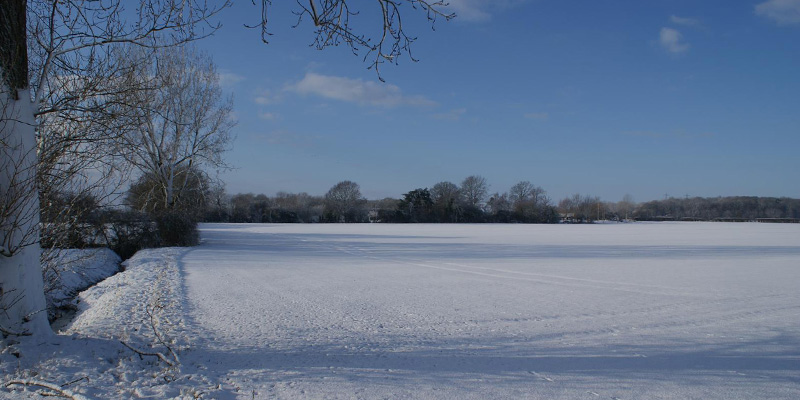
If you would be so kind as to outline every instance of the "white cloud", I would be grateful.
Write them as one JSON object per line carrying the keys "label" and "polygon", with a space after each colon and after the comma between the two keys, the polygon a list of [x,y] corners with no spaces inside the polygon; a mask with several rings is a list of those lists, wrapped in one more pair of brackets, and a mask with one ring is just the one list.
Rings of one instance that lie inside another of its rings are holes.
{"label": "white cloud", "polygon": [[259,118],[265,120],[274,120],[278,118],[278,115],[274,113],[270,112],[259,112],[258,115]]}
{"label": "white cloud", "polygon": [[490,19],[490,14],[484,9],[487,7],[486,2],[479,0],[450,0],[449,3],[448,9],[456,13],[459,20],[468,21],[485,21]]}
{"label": "white cloud", "polygon": [[700,21],[696,19],[692,18],[680,17],[675,15],[671,15],[670,17],[670,21],[675,24],[679,25],[690,26],[698,26],[700,25]]}
{"label": "white cloud", "polygon": [[675,29],[663,27],[660,32],[660,37],[659,41],[662,47],[671,53],[675,54],[679,54],[684,52],[688,50],[690,46],[686,43],[682,42],[683,37],[681,33]]}
{"label": "white cloud", "polygon": [[537,120],[544,121],[548,120],[549,116],[549,114],[545,112],[533,112],[529,113],[524,113],[524,118]]}
{"label": "white cloud", "polygon": [[254,99],[255,103],[262,105],[269,105],[274,104],[279,102],[279,96],[275,95],[268,90],[264,89],[257,94]]}
{"label": "white cloud", "polygon": [[773,20],[780,25],[796,24],[800,23],[800,0],[770,0],[755,6],[755,13],[760,16]]}
{"label": "white cloud", "polygon": [[395,107],[407,105],[425,107],[435,106],[436,103],[422,96],[408,96],[403,94],[400,88],[395,85],[342,77],[324,75],[308,72],[303,79],[287,88],[288,90],[305,95],[314,95],[326,98],[365,105],[387,107]]}
{"label": "white cloud", "polygon": [[219,81],[220,85],[224,88],[229,88],[245,80],[245,77],[231,72],[222,71],[218,73],[219,77]]}
{"label": "white cloud", "polygon": [[528,0],[449,0],[447,10],[451,12],[456,12],[458,20],[476,22],[486,21],[491,19],[491,12],[498,9],[507,9],[524,3]]}
{"label": "white cloud", "polygon": [[453,109],[448,112],[435,114],[432,116],[437,119],[455,121],[459,120],[465,114],[467,110],[464,108],[460,108],[456,109]]}

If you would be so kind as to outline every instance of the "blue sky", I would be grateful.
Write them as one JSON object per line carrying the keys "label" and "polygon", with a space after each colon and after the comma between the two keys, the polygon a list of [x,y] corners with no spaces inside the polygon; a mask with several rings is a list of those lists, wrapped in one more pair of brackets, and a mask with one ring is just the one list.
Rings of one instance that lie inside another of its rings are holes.
{"label": "blue sky", "polygon": [[[614,202],[629,192],[638,202],[665,197],[747,195],[800,197],[800,0],[663,0],[641,1],[505,0],[450,0],[459,17],[432,30],[421,13],[405,10],[406,29],[419,38],[412,49],[419,63],[405,58],[382,69],[383,84],[361,59],[344,47],[314,50],[312,24],[307,20],[294,29],[293,2],[274,2],[270,17],[270,44],[261,43],[259,32],[242,25],[259,21],[260,9],[243,0],[221,16],[222,27],[214,36],[198,43],[217,63],[225,89],[234,95],[237,139],[227,158],[236,169],[221,174],[229,193],[249,192],[271,194],[281,191],[323,194],[339,180],[355,180],[367,198],[397,197],[410,190],[448,180],[457,183],[470,174],[486,176],[491,192],[503,192],[522,179],[543,187],[555,201],[574,193],[595,195]],[[357,2],[366,8],[359,22],[369,26],[370,2]]]}

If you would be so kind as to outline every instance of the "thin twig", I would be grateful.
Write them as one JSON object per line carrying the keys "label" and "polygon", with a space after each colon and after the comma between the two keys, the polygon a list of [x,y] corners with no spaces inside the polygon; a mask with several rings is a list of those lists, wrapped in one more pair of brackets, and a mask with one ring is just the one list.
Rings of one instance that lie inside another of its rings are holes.
{"label": "thin twig", "polygon": [[79,394],[67,389],[65,389],[56,384],[51,383],[43,381],[35,380],[10,380],[3,385],[7,388],[13,385],[31,386],[35,386],[45,388],[51,391],[59,396],[69,398],[75,400],[88,400],[87,398]]}
{"label": "thin twig", "polygon": [[174,368],[175,364],[166,357],[163,353],[157,352],[146,352],[135,348],[123,341],[120,341],[120,343],[129,349],[141,356],[153,356],[158,358],[169,366]]}

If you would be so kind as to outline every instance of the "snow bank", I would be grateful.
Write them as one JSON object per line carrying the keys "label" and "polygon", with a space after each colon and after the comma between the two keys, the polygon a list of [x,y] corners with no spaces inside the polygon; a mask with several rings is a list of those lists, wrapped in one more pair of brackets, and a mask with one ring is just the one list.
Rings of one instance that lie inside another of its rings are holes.
{"label": "snow bank", "polygon": [[[186,336],[179,259],[188,250],[180,248],[144,249],[125,262],[125,270],[82,292],[77,299],[78,312],[71,324],[63,332],[44,343],[32,342],[30,338],[22,338],[17,342],[7,342],[0,346],[0,382],[7,382],[13,379],[49,382],[89,398],[150,398],[154,399],[193,398],[200,392],[214,392],[216,386],[178,368],[169,368],[154,357],[140,357],[121,343],[122,340],[137,349],[148,352],[167,352],[155,339],[148,310],[153,313],[155,324],[160,333],[176,351],[186,351],[190,342]],[[0,399],[41,399],[35,389],[13,384],[9,390],[0,384]],[[98,265],[104,264],[99,256]]]}
{"label": "snow bank", "polygon": [[96,249],[61,249],[45,250],[45,261],[43,265],[43,271],[45,286],[45,292],[48,308],[48,315],[51,320],[59,316],[58,309],[69,305],[79,292],[105,279],[119,271],[120,257],[109,248],[98,248]]}
{"label": "snow bank", "polygon": [[176,260],[187,250],[178,248],[165,248],[163,249],[148,249],[141,251],[123,263],[124,271],[81,293],[78,299],[79,313],[66,331],[102,337],[120,337],[123,329],[138,331],[147,318],[145,307],[160,302],[173,307],[173,319],[178,318],[180,309],[179,303],[180,277]]}

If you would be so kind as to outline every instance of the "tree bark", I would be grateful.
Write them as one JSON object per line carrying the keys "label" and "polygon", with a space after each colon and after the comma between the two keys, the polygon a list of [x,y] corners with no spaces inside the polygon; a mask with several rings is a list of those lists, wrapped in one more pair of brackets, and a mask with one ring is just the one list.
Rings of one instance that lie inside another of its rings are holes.
{"label": "tree bark", "polygon": [[47,318],[40,261],[39,230],[39,204],[36,176],[37,155],[36,150],[35,123],[27,76],[26,0],[5,0],[0,3],[0,51],[2,55],[0,69],[3,79],[0,95],[0,151],[3,157],[3,170],[0,174],[0,197],[2,213],[2,254],[0,260],[0,325],[5,334],[27,334],[40,336],[52,334]]}

